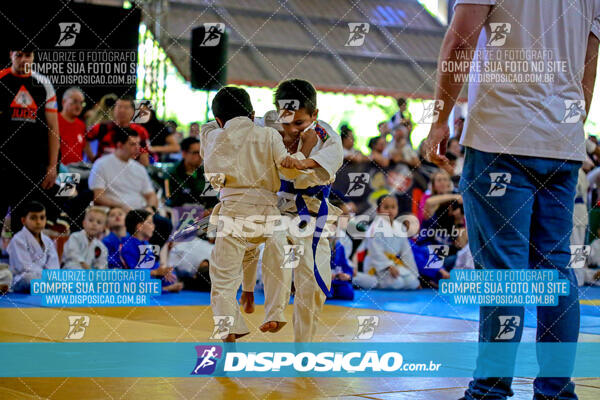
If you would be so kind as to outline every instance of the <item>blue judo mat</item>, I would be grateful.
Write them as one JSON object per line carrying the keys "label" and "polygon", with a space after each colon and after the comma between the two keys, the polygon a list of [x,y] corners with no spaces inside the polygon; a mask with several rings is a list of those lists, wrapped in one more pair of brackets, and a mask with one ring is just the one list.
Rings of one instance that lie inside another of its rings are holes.
{"label": "blue judo mat", "polygon": [[[373,290],[368,291],[356,290],[354,301],[340,300],[328,300],[326,304],[345,307],[362,308],[429,316],[470,320],[476,321],[479,317],[478,306],[454,305],[450,304],[444,297],[438,295],[435,290],[426,289],[414,291],[395,291]],[[149,306],[180,306],[209,305],[210,299],[209,293],[184,291],[176,294],[164,294],[160,296],[153,297]],[[585,305],[581,304],[581,333],[600,334],[600,305]],[[21,294],[11,293],[0,297],[0,308],[14,308],[41,307],[41,297]],[[586,287],[580,288],[580,299],[585,300],[600,300],[600,287]],[[255,297],[256,304],[264,304],[264,297],[262,292],[256,292]],[[529,327],[535,327],[535,318],[526,318],[525,325]],[[535,313],[535,307],[529,307],[530,312]]]}

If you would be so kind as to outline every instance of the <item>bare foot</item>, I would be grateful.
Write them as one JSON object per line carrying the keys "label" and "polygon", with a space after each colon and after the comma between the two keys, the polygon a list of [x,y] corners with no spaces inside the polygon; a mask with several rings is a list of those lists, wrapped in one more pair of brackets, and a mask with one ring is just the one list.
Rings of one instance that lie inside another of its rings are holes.
{"label": "bare foot", "polygon": [[268,332],[275,333],[279,331],[285,324],[286,323],[274,321],[269,321],[261,325],[259,329],[263,332]]}
{"label": "bare foot", "polygon": [[234,334],[229,334],[226,338],[222,339],[224,343],[225,342],[235,342],[236,340],[236,335]]}
{"label": "bare foot", "polygon": [[255,309],[254,304],[254,296],[253,292],[249,292],[243,291],[242,292],[240,300],[240,303],[243,307],[243,311],[248,314],[253,313]]}
{"label": "bare foot", "polygon": [[177,282],[173,284],[166,287],[163,287],[163,290],[167,292],[178,292],[182,290],[183,288],[183,283],[179,282]]}

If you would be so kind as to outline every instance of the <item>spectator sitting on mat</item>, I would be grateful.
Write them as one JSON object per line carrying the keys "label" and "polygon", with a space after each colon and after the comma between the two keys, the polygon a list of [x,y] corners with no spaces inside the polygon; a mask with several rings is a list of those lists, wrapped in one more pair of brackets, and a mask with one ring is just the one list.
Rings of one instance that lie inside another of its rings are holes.
{"label": "spectator sitting on mat", "polygon": [[46,211],[44,205],[36,201],[32,201],[25,205],[22,209],[21,221],[24,227],[13,236],[8,246],[7,251],[9,255],[9,264],[13,277],[12,288],[14,292],[26,293],[30,293],[30,284],[33,279],[41,279],[43,269],[59,269],[60,265],[56,248],[53,241],[49,237],[43,233],[46,223]]}
{"label": "spectator sitting on mat", "polygon": [[62,258],[62,267],[68,269],[107,269],[107,264],[108,251],[105,245],[101,242],[100,237],[103,233],[105,228],[107,216],[106,209],[101,207],[94,206],[87,209],[85,215],[83,222],[83,230],[71,234],[64,247]]}
{"label": "spectator sitting on mat", "polygon": [[183,284],[177,281],[177,278],[173,272],[173,268],[160,264],[159,257],[160,251],[150,244],[149,240],[153,235],[155,226],[153,222],[152,213],[144,209],[138,209],[129,211],[126,217],[125,221],[127,232],[131,235],[124,243],[120,250],[120,255],[125,269],[151,269],[150,275],[153,277],[160,277],[162,280],[162,290],[166,292],[178,292],[183,288]]}
{"label": "spectator sitting on mat", "polygon": [[364,272],[358,272],[354,278],[354,284],[365,289],[415,289],[420,286],[418,269],[406,233],[406,229],[402,223],[396,220],[398,213],[398,206],[396,198],[391,195],[383,195],[377,201],[377,216],[367,231],[365,239],[367,252],[364,262]]}
{"label": "spectator sitting on mat", "polygon": [[124,267],[120,258],[119,251],[122,245],[130,235],[127,232],[125,224],[125,218],[126,214],[123,208],[117,206],[110,209],[107,220],[110,233],[101,240],[108,250],[108,268],[122,268]]}

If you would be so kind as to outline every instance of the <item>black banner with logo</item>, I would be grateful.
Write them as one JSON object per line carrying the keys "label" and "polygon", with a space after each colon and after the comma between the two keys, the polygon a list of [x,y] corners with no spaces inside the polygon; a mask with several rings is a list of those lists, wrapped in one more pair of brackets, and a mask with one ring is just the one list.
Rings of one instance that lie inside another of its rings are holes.
{"label": "black banner with logo", "polygon": [[60,104],[61,95],[68,87],[77,86],[85,92],[87,103],[92,105],[104,95],[110,93],[120,96],[126,94],[135,96],[138,38],[141,11],[135,8],[128,9],[79,3],[65,0],[49,0],[33,3],[13,2],[0,13],[0,31],[4,39],[0,44],[0,68],[8,68],[11,64],[9,53],[11,49],[34,50],[34,59],[33,70],[47,77],[56,90]]}

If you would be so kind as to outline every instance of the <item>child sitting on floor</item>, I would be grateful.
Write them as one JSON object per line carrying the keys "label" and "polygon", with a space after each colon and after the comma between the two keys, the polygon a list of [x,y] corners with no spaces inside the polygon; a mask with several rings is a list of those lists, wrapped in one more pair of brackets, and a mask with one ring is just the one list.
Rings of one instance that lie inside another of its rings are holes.
{"label": "child sitting on floor", "polygon": [[64,247],[62,267],[68,269],[107,269],[107,263],[108,251],[106,247],[99,239],[100,235],[104,232],[107,217],[105,209],[100,207],[95,206],[87,209],[83,223],[83,230],[71,234]]}
{"label": "child sitting on floor", "polygon": [[41,279],[43,269],[59,269],[60,266],[57,252],[54,243],[48,236],[43,233],[46,223],[46,211],[44,205],[36,201],[32,201],[24,207],[21,219],[23,226],[21,230],[14,235],[7,248],[9,256],[9,265],[13,276],[12,287],[14,292],[30,293],[30,284],[32,279]]}
{"label": "child sitting on floor", "polygon": [[108,268],[124,268],[124,267],[121,261],[119,251],[123,244],[129,237],[125,224],[125,212],[122,208],[117,206],[110,209],[108,216],[108,228],[111,232],[101,240],[108,250]]}
{"label": "child sitting on floor", "polygon": [[404,225],[400,222],[395,220],[398,214],[398,204],[394,195],[383,195],[377,199],[377,216],[367,231],[365,240],[367,249],[367,254],[364,261],[364,269],[368,273],[358,272],[354,280],[354,284],[365,289],[416,289],[420,287],[418,271]]}
{"label": "child sitting on floor", "polygon": [[145,209],[137,209],[129,212],[126,217],[125,222],[127,232],[131,235],[125,242],[120,250],[121,261],[126,269],[151,269],[151,277],[158,277],[162,278],[162,290],[168,292],[177,292],[183,289],[183,285],[177,279],[173,272],[173,268],[164,265],[160,265],[159,258],[159,252],[148,241],[152,236],[154,231],[153,214]]}

